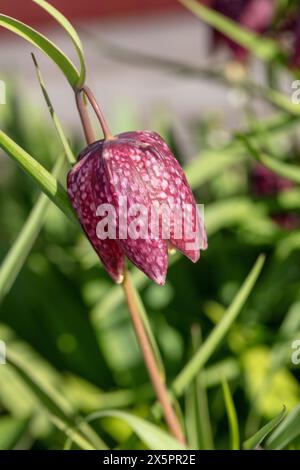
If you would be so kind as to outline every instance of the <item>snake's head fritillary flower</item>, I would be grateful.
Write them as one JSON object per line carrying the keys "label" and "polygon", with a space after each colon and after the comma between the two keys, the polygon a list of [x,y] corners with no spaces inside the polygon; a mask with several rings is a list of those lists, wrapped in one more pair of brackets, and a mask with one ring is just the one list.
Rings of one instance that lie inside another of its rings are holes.
{"label": "snake's head fritillary flower", "polygon": [[[274,0],[205,0],[206,4],[220,13],[235,21],[245,28],[260,34],[264,33],[271,25],[275,14],[276,4]],[[243,61],[248,57],[248,51],[235,42],[218,31],[214,31],[214,44],[225,43],[231,50],[236,60]]]}
{"label": "snake's head fritillary flower", "polygon": [[[250,175],[252,191],[258,196],[262,198],[274,197],[285,191],[294,188],[294,183],[288,179],[281,176],[275,173],[261,164],[256,164],[252,170]],[[292,212],[280,212],[271,214],[271,217],[274,222],[282,228],[288,230],[292,230],[299,227],[299,219],[298,215]]]}
{"label": "snake's head fritillary flower", "polygon": [[180,165],[163,139],[157,133],[145,131],[123,132],[112,139],[98,141],[86,148],[81,154],[77,163],[69,172],[67,184],[69,197],[86,234],[109,274],[117,282],[122,282],[124,269],[125,257],[129,258],[137,267],[158,284],[164,284],[168,266],[168,252],[171,247],[180,251],[194,262],[200,258],[200,249],[207,249],[207,240],[203,221],[186,178]]}
{"label": "snake's head fritillary flower", "polygon": [[275,173],[261,164],[256,164],[252,170],[250,177],[251,178],[252,188],[255,193],[260,196],[275,196],[280,193],[286,190],[290,189],[294,187],[294,183],[288,179],[281,176]]}

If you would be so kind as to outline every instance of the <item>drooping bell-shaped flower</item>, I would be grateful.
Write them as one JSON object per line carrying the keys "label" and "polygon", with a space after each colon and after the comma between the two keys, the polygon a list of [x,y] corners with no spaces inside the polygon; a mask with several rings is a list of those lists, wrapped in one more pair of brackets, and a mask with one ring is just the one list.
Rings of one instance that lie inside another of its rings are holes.
{"label": "drooping bell-shaped flower", "polygon": [[290,180],[275,173],[266,167],[261,164],[255,164],[251,172],[250,176],[251,186],[254,193],[259,196],[275,196],[286,190],[290,189],[294,187],[294,183]]}
{"label": "drooping bell-shaped flower", "polygon": [[117,282],[122,282],[126,255],[137,267],[158,284],[164,284],[168,265],[168,248],[176,248],[194,262],[200,258],[200,249],[207,248],[207,242],[203,219],[199,212],[191,190],[181,167],[163,139],[157,133],[144,131],[122,133],[111,139],[101,140],[87,147],[80,155],[77,164],[69,171],[67,184],[69,197],[86,234],[109,274]]}
{"label": "drooping bell-shaped flower", "polygon": [[[261,164],[256,164],[250,174],[250,180],[252,192],[257,196],[261,198],[266,198],[275,197],[285,191],[292,189],[295,185],[292,181],[275,173]],[[299,227],[299,218],[297,214],[290,211],[272,211],[270,215],[273,221],[282,228],[288,230],[292,230]]]}

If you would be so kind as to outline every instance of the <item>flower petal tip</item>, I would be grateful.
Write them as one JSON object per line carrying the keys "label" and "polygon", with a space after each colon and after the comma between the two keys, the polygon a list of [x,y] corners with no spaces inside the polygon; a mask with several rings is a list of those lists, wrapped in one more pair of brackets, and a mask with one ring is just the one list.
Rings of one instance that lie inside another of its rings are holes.
{"label": "flower petal tip", "polygon": [[116,285],[117,284],[122,284],[124,280],[124,274],[120,274],[119,276],[115,278]]}

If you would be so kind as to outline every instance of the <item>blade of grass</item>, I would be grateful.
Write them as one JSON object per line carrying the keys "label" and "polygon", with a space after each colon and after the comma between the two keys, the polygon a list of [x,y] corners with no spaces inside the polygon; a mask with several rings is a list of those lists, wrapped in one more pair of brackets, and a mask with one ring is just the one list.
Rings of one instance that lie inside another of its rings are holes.
{"label": "blade of grass", "polygon": [[152,450],[182,450],[186,448],[172,437],[160,428],[149,422],[136,416],[126,412],[115,410],[108,410],[104,411],[96,412],[85,418],[89,422],[106,417],[113,417],[121,420],[127,423],[144,443]]}
{"label": "blade of grass", "polygon": [[9,450],[13,449],[18,442],[28,425],[28,420],[24,419],[20,420],[10,416],[4,416],[0,418],[0,450]]}
{"label": "blade of grass", "polygon": [[[187,417],[186,428],[188,436],[189,446],[194,449],[205,450],[213,450],[214,447],[212,433],[206,388],[204,381],[205,370],[200,370],[195,378],[186,392],[186,413]],[[196,352],[202,343],[202,337],[199,325],[194,324],[191,332],[192,342],[192,347],[193,353]]]}
{"label": "blade of grass", "polygon": [[[0,303],[9,291],[23,266],[38,236],[46,218],[48,209],[50,202],[49,198],[43,194],[39,198],[29,216],[17,238],[1,264],[0,269]],[[64,158],[59,158],[52,172],[53,176],[58,176],[62,168],[64,162]]]}
{"label": "blade of grass", "polygon": [[[19,273],[28,255],[36,240],[45,220],[50,201],[46,195],[41,195],[32,210],[17,239],[3,261],[0,268],[0,302],[8,292]],[[32,53],[32,57],[35,65],[38,80],[42,90],[43,94],[52,118],[67,159],[71,164],[76,161],[67,139],[65,136],[62,126],[56,114],[46,89],[44,81],[34,55]],[[53,177],[58,177],[62,169],[65,159],[62,157],[57,160],[57,162],[52,172]]]}
{"label": "blade of grass", "polygon": [[6,134],[0,129],[0,146],[8,155],[12,157],[27,174],[33,178],[43,192],[73,221],[77,222],[75,217],[65,190],[50,172],[48,172],[43,166],[21,147],[16,143]]}
{"label": "blade of grass", "polygon": [[297,405],[285,418],[276,429],[269,438],[266,443],[266,448],[269,450],[280,450],[284,448],[295,439],[300,435],[300,405]]}
{"label": "blade of grass", "polygon": [[231,438],[231,450],[239,450],[240,446],[239,427],[236,410],[230,389],[226,380],[224,378],[222,382],[222,387],[225,404]]}
{"label": "blade of grass", "polygon": [[51,58],[61,70],[73,88],[76,88],[80,80],[80,76],[75,66],[70,60],[56,45],[43,35],[34,29],[23,23],[13,18],[6,15],[0,14],[0,26],[1,26],[23,38],[35,46]]}
{"label": "blade of grass", "polygon": [[105,449],[106,446],[99,436],[95,434],[93,430],[81,417],[77,416],[69,402],[50,385],[35,375],[16,351],[12,351],[11,348],[8,348],[7,355],[7,363],[11,365],[18,373],[25,383],[40,401],[51,417],[55,416],[57,420],[63,423],[65,430],[78,428],[80,436],[90,442],[91,446],[97,449]]}
{"label": "blade of grass", "polygon": [[212,332],[190,361],[186,365],[173,382],[172,389],[176,396],[180,396],[191,382],[198,372],[216,350],[235,319],[241,311],[253,288],[260,274],[265,261],[265,255],[260,255],[229,307],[226,311],[223,318],[213,330]]}
{"label": "blade of grass", "polygon": [[46,88],[41,72],[34,54],[31,53],[34,64],[36,71],[37,76],[42,92],[48,108],[56,130],[59,138],[62,144],[66,157],[70,164],[75,164],[76,160],[64,132],[60,121],[56,113],[53,106]]}
{"label": "blade of grass", "polygon": [[[197,417],[199,433],[199,442],[201,442],[201,447],[205,450],[214,450],[213,436],[209,410],[207,392],[204,382],[204,376],[205,372],[204,368],[201,369],[195,379],[194,388],[195,390],[196,408]],[[198,346],[200,347],[201,342]]]}
{"label": "blade of grass", "polygon": [[33,0],[34,4],[35,3],[48,12],[64,29],[71,39],[75,47],[80,63],[80,75],[77,83],[77,87],[81,87],[85,81],[86,73],[84,57],[83,47],[80,39],[74,27],[64,15],[45,0]]}
{"label": "blade of grass", "polygon": [[70,446],[70,443],[75,442],[81,450],[98,450],[87,440],[75,429],[75,430],[71,427],[65,424],[65,422],[56,416],[51,414],[50,415],[50,420],[53,424],[55,426],[61,431],[68,437],[68,443]]}
{"label": "blade of grass", "polygon": [[274,418],[270,421],[253,435],[253,436],[246,440],[243,444],[243,448],[246,450],[256,449],[263,441],[269,435],[275,430],[282,421],[286,415],[286,411],[285,406],[280,413],[280,414]]}

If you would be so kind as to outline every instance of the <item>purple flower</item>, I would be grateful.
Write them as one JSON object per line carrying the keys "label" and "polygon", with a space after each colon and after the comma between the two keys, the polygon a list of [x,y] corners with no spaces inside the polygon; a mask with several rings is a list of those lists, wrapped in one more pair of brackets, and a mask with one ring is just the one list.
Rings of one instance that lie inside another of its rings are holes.
{"label": "purple flower", "polygon": [[[242,26],[257,33],[264,33],[272,23],[276,6],[274,0],[205,0],[205,3],[215,10],[240,24]],[[248,57],[248,51],[218,31],[214,31],[214,44],[217,45],[222,42],[226,44],[231,49],[236,60],[243,61]]]}
{"label": "purple flower", "polygon": [[251,176],[252,189],[257,195],[262,196],[275,196],[285,190],[290,189],[294,186],[293,182],[275,173],[264,166],[260,164],[256,164],[252,171]]}
{"label": "purple flower", "polygon": [[[291,181],[277,174],[260,164],[256,164],[250,175],[252,190],[257,196],[264,198],[269,197],[273,197],[285,191],[294,187],[294,183]],[[291,230],[299,227],[299,217],[295,214],[291,212],[280,212],[278,213],[272,213],[271,217],[274,222],[282,228],[286,230]]]}
{"label": "purple flower", "polygon": [[[126,256],[149,277],[159,284],[164,284],[168,265],[168,248],[175,247],[194,262],[200,258],[200,249],[207,248],[207,240],[202,218],[199,215],[193,195],[182,169],[163,139],[157,133],[144,131],[121,133],[112,139],[96,141],[82,152],[77,163],[68,174],[68,195],[86,234],[110,276],[117,282],[122,282]],[[109,223],[111,227],[103,234],[102,228]],[[188,218],[189,230],[187,234],[185,224]],[[189,217],[180,217],[183,213]],[[165,231],[166,225],[169,230]],[[111,217],[107,218],[109,212]]]}

